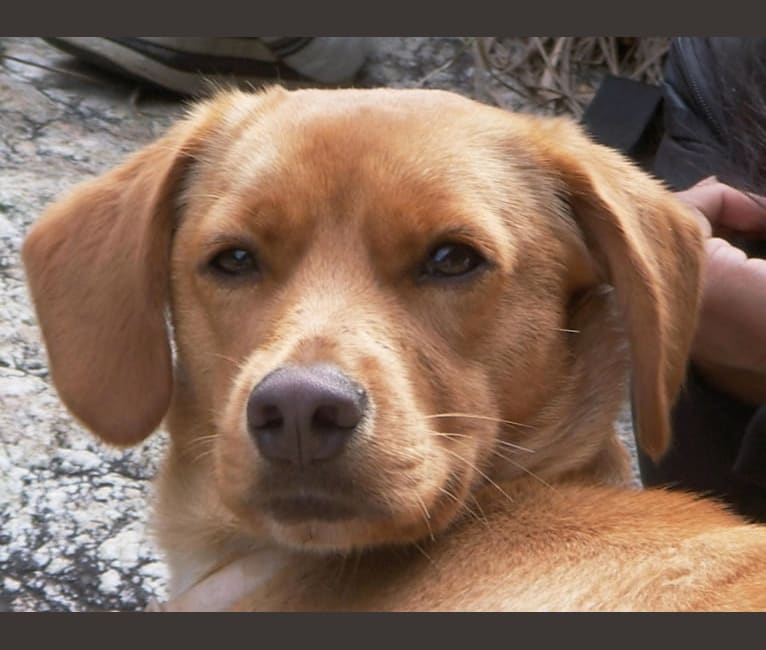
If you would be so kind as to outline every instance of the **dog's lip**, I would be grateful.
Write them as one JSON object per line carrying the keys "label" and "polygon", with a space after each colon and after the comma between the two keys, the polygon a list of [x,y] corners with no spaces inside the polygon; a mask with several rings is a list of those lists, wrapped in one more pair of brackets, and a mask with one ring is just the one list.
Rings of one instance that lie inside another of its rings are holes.
{"label": "dog's lip", "polygon": [[297,493],[275,495],[264,502],[263,507],[274,519],[288,523],[294,523],[312,520],[326,521],[330,522],[351,519],[359,514],[358,508],[345,499],[319,494],[305,494]]}

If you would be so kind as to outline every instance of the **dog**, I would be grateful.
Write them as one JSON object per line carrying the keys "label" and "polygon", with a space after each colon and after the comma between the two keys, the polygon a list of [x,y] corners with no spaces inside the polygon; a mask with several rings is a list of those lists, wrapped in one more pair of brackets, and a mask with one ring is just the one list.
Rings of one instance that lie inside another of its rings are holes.
{"label": "dog", "polygon": [[171,571],[169,610],[734,610],[766,608],[766,529],[744,521],[711,500],[666,491],[630,489],[630,462],[612,424],[627,396],[633,403],[638,444],[652,459],[659,459],[671,443],[668,412],[682,384],[699,304],[703,254],[701,229],[691,214],[671,193],[616,152],[593,143],[570,119],[515,114],[444,91],[377,89],[287,91],[277,87],[253,93],[227,91],[197,105],[165,135],[111,171],[78,187],[50,207],[25,238],[23,257],[56,388],[72,415],[110,445],[135,445],[163,424],[170,433],[170,449],[159,478],[153,525]]}

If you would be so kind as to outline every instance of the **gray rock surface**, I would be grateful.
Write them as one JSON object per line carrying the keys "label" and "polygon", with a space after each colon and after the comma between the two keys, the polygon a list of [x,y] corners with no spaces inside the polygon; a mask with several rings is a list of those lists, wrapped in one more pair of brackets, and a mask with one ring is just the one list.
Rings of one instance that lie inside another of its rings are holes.
{"label": "gray rock surface", "polygon": [[[163,598],[166,572],[147,530],[147,501],[165,442],[162,432],[134,450],[114,450],[101,444],[74,422],[61,406],[50,383],[44,353],[25,285],[19,252],[24,233],[45,206],[67,188],[110,167],[163,132],[184,107],[176,98],[138,91],[131,82],[101,76],[34,38],[1,38],[0,47],[0,109],[0,611],[142,609],[150,597]],[[458,38],[375,38],[375,49],[359,80],[364,85],[443,87],[474,97],[499,99],[507,107],[525,108],[521,100],[476,73],[469,44]],[[38,67],[34,63],[63,69],[55,72]]]}

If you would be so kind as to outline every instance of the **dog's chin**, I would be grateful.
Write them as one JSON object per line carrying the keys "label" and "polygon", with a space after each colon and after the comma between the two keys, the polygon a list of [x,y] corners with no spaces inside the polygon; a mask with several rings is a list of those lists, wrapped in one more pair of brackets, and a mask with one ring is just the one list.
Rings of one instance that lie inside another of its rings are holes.
{"label": "dog's chin", "polygon": [[456,504],[440,508],[427,516],[418,507],[415,513],[403,513],[399,516],[375,511],[365,513],[342,502],[327,502],[320,500],[307,499],[303,502],[274,502],[264,519],[268,533],[275,544],[298,551],[327,554],[343,554],[378,547],[406,545],[431,538],[449,526],[461,508]]}
{"label": "dog's chin", "polygon": [[[457,516],[466,509],[465,501],[470,490],[471,476],[467,470],[455,471],[448,465],[434,463],[409,477],[402,478],[399,485],[378,475],[366,481],[360,475],[350,475],[341,468],[329,473],[322,468],[309,468],[300,472],[278,471],[267,465],[258,472],[243,472],[242,480],[236,480],[237,472],[219,472],[217,486],[222,502],[234,515],[243,534],[256,540],[289,549],[315,553],[342,554],[383,546],[402,546],[430,539],[448,527]],[[225,464],[228,469],[234,464],[233,460]]]}
{"label": "dog's chin", "polygon": [[285,520],[271,518],[268,522],[267,528],[270,536],[276,545],[296,551],[323,554],[345,554],[361,548],[370,546],[366,541],[369,536],[367,531],[369,524],[355,520],[331,521],[314,518],[308,518],[301,520]]}

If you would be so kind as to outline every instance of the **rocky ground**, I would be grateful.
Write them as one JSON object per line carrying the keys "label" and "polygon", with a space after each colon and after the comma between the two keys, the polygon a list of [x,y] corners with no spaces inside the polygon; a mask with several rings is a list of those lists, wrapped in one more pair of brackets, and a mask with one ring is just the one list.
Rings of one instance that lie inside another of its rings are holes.
{"label": "rocky ground", "polygon": [[[184,107],[177,98],[138,89],[133,83],[99,75],[35,38],[1,38],[0,43],[0,371],[0,611],[142,609],[151,596],[163,598],[166,572],[146,529],[146,504],[165,440],[160,433],[138,448],[122,452],[103,446],[70,419],[50,386],[44,353],[26,289],[18,252],[25,232],[46,205],[67,188],[106,169],[161,133]],[[496,87],[477,71],[469,42],[455,38],[375,38],[374,50],[358,81],[364,85],[441,87],[524,110],[523,101],[504,88]],[[32,64],[59,68],[52,71]]]}

